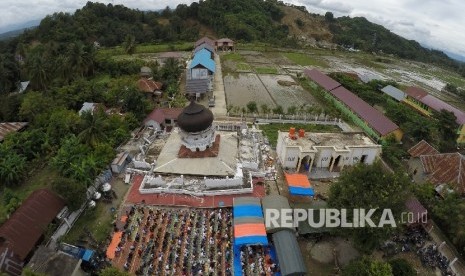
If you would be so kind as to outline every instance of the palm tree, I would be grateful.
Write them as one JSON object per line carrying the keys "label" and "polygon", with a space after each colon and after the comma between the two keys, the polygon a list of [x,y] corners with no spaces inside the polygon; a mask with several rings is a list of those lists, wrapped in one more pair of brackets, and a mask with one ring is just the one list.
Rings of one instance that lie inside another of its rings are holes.
{"label": "palm tree", "polygon": [[40,90],[42,89],[46,89],[50,76],[48,68],[48,62],[45,56],[43,47],[38,46],[33,52],[31,52],[26,61],[26,71],[30,79],[32,88]]}
{"label": "palm tree", "polygon": [[131,35],[127,35],[123,44],[124,52],[130,55],[134,54],[136,47],[135,36]]}
{"label": "palm tree", "polygon": [[85,143],[95,148],[96,145],[107,138],[104,132],[105,126],[106,125],[105,118],[105,113],[97,111],[93,114],[90,112],[85,112],[81,115],[84,127],[82,131],[79,133],[78,137],[80,141]]}

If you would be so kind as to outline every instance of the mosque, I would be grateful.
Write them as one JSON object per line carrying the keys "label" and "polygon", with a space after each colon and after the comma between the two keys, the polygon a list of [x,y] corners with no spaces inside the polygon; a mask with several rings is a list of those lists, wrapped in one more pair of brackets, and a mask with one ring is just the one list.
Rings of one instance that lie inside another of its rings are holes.
{"label": "mosque", "polygon": [[184,108],[177,118],[177,127],[172,130],[155,162],[151,173],[146,174],[139,190],[141,194],[169,192],[178,193],[185,193],[198,196],[216,194],[220,192],[238,194],[252,192],[252,176],[265,176],[262,157],[262,149],[266,148],[261,131],[252,128],[248,128],[246,124],[227,125],[215,122],[212,112],[201,104],[191,101],[189,105]]}

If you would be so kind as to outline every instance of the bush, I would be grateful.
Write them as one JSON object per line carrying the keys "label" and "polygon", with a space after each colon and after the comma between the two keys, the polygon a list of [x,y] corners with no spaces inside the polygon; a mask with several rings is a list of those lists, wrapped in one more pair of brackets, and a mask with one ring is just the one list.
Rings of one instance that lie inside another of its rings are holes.
{"label": "bush", "polygon": [[389,265],[390,264],[392,268],[392,272],[394,276],[412,276],[417,275],[414,269],[410,263],[404,259],[396,259],[389,261]]}

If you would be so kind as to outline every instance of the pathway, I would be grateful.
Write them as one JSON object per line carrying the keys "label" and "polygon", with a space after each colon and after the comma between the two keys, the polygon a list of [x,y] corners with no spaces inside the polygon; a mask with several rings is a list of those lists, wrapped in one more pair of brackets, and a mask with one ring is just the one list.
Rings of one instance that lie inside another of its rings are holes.
{"label": "pathway", "polygon": [[214,76],[214,81],[213,94],[215,97],[215,106],[210,108],[212,109],[211,110],[215,116],[225,116],[227,112],[226,111],[226,102],[222,72],[221,64],[220,59],[218,54],[215,54],[214,60],[215,59],[216,68]]}

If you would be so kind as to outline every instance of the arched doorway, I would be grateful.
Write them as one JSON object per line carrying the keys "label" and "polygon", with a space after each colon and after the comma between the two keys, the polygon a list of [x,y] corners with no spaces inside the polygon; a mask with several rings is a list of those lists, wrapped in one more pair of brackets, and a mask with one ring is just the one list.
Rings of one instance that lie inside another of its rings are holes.
{"label": "arched doorway", "polygon": [[330,164],[330,168],[329,168],[331,172],[338,172],[340,171],[340,167],[339,164],[341,160],[342,156],[340,155],[338,155],[335,159],[332,157],[331,156]]}
{"label": "arched doorway", "polygon": [[311,170],[310,166],[311,164],[312,159],[310,155],[307,155],[303,157],[300,162],[300,168],[299,172],[307,172]]}

